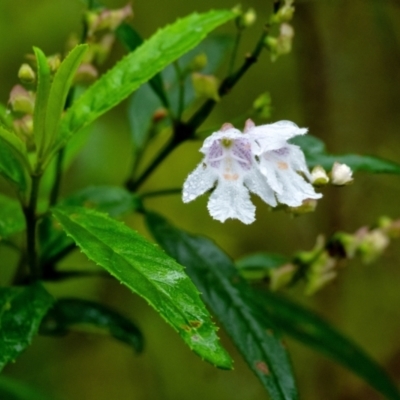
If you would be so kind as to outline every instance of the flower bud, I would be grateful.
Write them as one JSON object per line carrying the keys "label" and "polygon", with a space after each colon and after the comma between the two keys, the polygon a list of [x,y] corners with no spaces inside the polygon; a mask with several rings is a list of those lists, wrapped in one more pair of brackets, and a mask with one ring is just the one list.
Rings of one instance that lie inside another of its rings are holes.
{"label": "flower bud", "polygon": [[311,183],[315,186],[323,186],[329,183],[329,178],[324,168],[323,167],[318,165],[313,168],[311,172]]}
{"label": "flower bud", "polygon": [[282,23],[280,27],[280,32],[278,38],[267,36],[264,42],[271,54],[271,61],[275,61],[280,55],[289,54],[292,48],[292,42],[294,35],[294,30],[292,26],[287,23]]}
{"label": "flower bud", "polygon": [[306,278],[307,281],[305,291],[305,295],[312,295],[334,279],[336,278],[337,274],[335,270],[336,265],[336,261],[334,258],[330,257],[328,251],[323,251],[312,263],[309,267],[307,271]]}
{"label": "flower bud", "polygon": [[331,181],[333,185],[344,186],[342,185],[347,185],[353,182],[352,171],[348,165],[335,162],[333,165],[331,173]]}
{"label": "flower bud", "polygon": [[123,21],[129,17],[133,16],[133,11],[130,3],[124,7],[119,9],[114,10],[104,9],[98,12],[89,11],[86,15],[86,21],[88,28],[88,36],[92,36],[96,32],[103,30],[115,31],[119,27]]}
{"label": "flower bud", "polygon": [[253,8],[249,8],[245,13],[242,13],[237,17],[236,22],[237,27],[241,30],[247,28],[251,26],[255,23],[257,16],[255,11]]}
{"label": "flower bud", "polygon": [[204,97],[215,100],[217,103],[220,99],[218,92],[219,84],[218,80],[215,76],[211,75],[206,75],[198,73],[192,73],[192,81],[195,92],[198,97]]}
{"label": "flower bud", "polygon": [[270,94],[266,92],[257,97],[255,101],[253,103],[253,108],[257,116],[261,118],[268,119],[270,118],[272,113],[272,109],[271,104],[272,102]]}
{"label": "flower bud", "polygon": [[370,263],[376,260],[384,251],[389,245],[390,241],[387,235],[380,229],[373,229],[366,234],[361,240],[359,245],[358,250],[361,256],[362,261],[366,263]]}
{"label": "flower bud", "polygon": [[158,108],[154,113],[152,119],[153,122],[156,123],[161,121],[165,119],[168,115],[168,111],[164,108]]}
{"label": "flower bud", "polygon": [[18,72],[18,77],[21,81],[23,83],[27,84],[32,83],[35,81],[36,77],[35,73],[32,68],[29,64],[23,63],[25,64],[22,64]]}
{"label": "flower bud", "polygon": [[54,73],[56,72],[61,64],[61,58],[59,54],[55,54],[55,55],[47,57],[47,61],[51,72]]}
{"label": "flower bud", "polygon": [[206,66],[208,61],[206,53],[201,53],[196,56],[193,59],[190,63],[188,69],[193,72],[195,72],[203,70]]}
{"label": "flower bud", "polygon": [[270,290],[274,291],[278,290],[288,285],[292,280],[294,276],[298,269],[296,265],[290,263],[284,265],[277,268],[272,269],[269,274],[270,280]]}
{"label": "flower bud", "polygon": [[85,63],[79,66],[75,74],[74,79],[74,84],[79,83],[90,83],[94,81],[98,78],[98,73],[97,69],[91,64]]}
{"label": "flower bud", "polygon": [[98,64],[102,64],[108,57],[111,51],[113,45],[115,41],[115,36],[113,33],[104,34],[100,41],[93,45],[93,56]]}
{"label": "flower bud", "polygon": [[289,22],[293,17],[295,9],[292,4],[293,4],[294,0],[285,0],[285,2],[283,6],[271,17],[271,24],[279,24],[285,22]]}
{"label": "flower bud", "polygon": [[35,102],[35,97],[32,92],[28,92],[25,88],[20,85],[15,85],[10,93],[9,102],[11,106],[13,111],[25,114],[33,114]]}
{"label": "flower bud", "polygon": [[316,210],[317,204],[317,200],[313,199],[305,199],[300,206],[296,207],[289,207],[285,210],[290,213],[296,216],[308,213],[313,212]]}

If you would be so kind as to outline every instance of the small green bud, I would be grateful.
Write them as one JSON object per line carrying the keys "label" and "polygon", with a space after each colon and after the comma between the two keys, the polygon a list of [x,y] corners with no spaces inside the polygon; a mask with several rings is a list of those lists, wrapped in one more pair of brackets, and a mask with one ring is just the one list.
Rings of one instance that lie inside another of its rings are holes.
{"label": "small green bud", "polygon": [[27,84],[32,83],[35,81],[36,77],[36,75],[32,68],[29,64],[23,63],[25,64],[22,64],[18,72],[18,77],[21,81],[23,83]]}
{"label": "small green bud", "polygon": [[298,269],[296,265],[290,263],[271,270],[269,274],[270,280],[270,290],[274,291],[278,290],[288,285],[292,280],[294,276]]}
{"label": "small green bud", "polygon": [[286,22],[289,22],[293,17],[295,9],[292,4],[293,4],[294,0],[285,0],[285,2],[282,7],[278,10],[278,12],[272,15],[270,22],[272,24],[278,24]]}
{"label": "small green bud", "polygon": [[198,97],[204,97],[215,100],[216,102],[220,101],[220,97],[218,93],[219,83],[218,79],[212,75],[206,75],[198,73],[192,73],[192,81],[195,92]]}
{"label": "small green bud", "polygon": [[271,103],[272,103],[271,97],[270,93],[266,92],[257,97],[255,101],[253,103],[253,109],[254,109],[257,116],[261,118],[268,119],[271,117],[272,111]]}
{"label": "small green bud", "polygon": [[337,274],[335,270],[336,265],[336,261],[334,258],[330,257],[327,251],[323,251],[312,263],[308,268],[306,275],[306,280],[305,295],[312,295],[334,279],[336,278]]}
{"label": "small green bud", "polygon": [[249,8],[245,13],[240,13],[240,15],[236,18],[236,22],[237,28],[241,30],[247,28],[251,26],[255,23],[257,16],[255,11],[253,8]]}
{"label": "small green bud", "polygon": [[11,106],[13,111],[16,112],[26,114],[33,114],[35,102],[35,97],[33,93],[28,91],[20,85],[15,85],[10,93],[9,102]]}
{"label": "small green bud", "polygon": [[294,35],[294,30],[292,26],[287,23],[282,23],[280,27],[280,32],[278,37],[267,36],[264,43],[267,48],[271,54],[271,61],[275,61],[279,56],[290,53],[292,47],[292,43]]}
{"label": "small green bud", "polygon": [[201,53],[196,56],[193,59],[190,63],[189,66],[189,70],[193,72],[197,72],[203,70],[206,66],[208,61],[206,53]]}
{"label": "small green bud", "polygon": [[390,243],[390,241],[387,235],[383,230],[379,229],[373,229],[366,234],[360,241],[358,248],[359,253],[363,262],[366,263],[370,263],[376,260],[384,251]]}
{"label": "small green bud", "polygon": [[51,72],[54,74],[58,69],[61,64],[61,58],[59,54],[55,54],[55,55],[47,57],[47,61]]}

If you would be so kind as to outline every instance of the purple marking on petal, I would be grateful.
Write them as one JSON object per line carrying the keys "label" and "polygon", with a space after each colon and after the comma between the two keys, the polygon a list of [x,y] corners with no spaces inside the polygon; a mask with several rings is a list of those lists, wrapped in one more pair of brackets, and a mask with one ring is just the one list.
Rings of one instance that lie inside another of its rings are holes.
{"label": "purple marking on petal", "polygon": [[271,151],[274,153],[280,156],[288,156],[290,153],[290,149],[287,147],[282,147],[282,148],[275,150]]}
{"label": "purple marking on petal", "polygon": [[252,157],[251,146],[249,141],[245,139],[237,139],[234,143],[232,148],[232,152],[237,161],[241,166],[243,168],[247,170],[251,169],[252,163]]}
{"label": "purple marking on petal", "polygon": [[212,144],[207,155],[207,156],[210,166],[214,168],[218,168],[221,162],[220,158],[223,154],[223,150],[219,140],[215,140]]}

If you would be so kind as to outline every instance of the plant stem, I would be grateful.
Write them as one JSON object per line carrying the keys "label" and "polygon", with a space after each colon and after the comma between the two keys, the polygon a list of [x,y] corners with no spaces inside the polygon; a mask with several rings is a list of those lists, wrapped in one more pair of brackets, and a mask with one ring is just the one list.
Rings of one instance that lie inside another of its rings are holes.
{"label": "plant stem", "polygon": [[[228,94],[231,90],[247,71],[253,64],[257,62],[260,54],[264,47],[264,42],[268,32],[269,26],[267,25],[259,39],[256,46],[251,54],[247,55],[244,62],[240,68],[234,73],[223,80],[218,91],[219,96],[222,97]],[[208,99],[203,105],[190,119],[187,124],[189,129],[193,132],[205,121],[217,103],[214,99]]]}
{"label": "plant stem", "polygon": [[147,178],[156,168],[169,154],[177,145],[173,139],[161,150],[161,151],[156,157],[146,170],[141,174],[139,178],[135,180],[131,178],[126,182],[125,186],[129,191],[134,192]]}
{"label": "plant stem", "polygon": [[[207,118],[217,103],[214,99],[208,99],[203,105],[189,120],[186,124],[180,121],[175,122],[173,138],[160,152],[153,161],[137,180],[129,179],[128,180],[125,185],[129,191],[136,191],[161,162],[180,144],[184,141],[193,137],[197,129]],[[224,79],[219,88],[218,92],[221,97],[227,95],[234,86],[254,63],[257,62],[259,56],[264,46],[264,41],[270,27],[267,24],[253,52],[246,57],[244,62],[242,65],[236,72]]]}
{"label": "plant stem", "polygon": [[233,71],[234,71],[234,67],[237,56],[239,46],[242,36],[242,34],[243,30],[238,28],[237,33],[235,39],[234,46],[232,52],[230,61],[229,65],[228,76],[232,75]]}
{"label": "plant stem", "polygon": [[144,193],[140,195],[140,198],[145,198],[161,196],[170,195],[181,194],[182,192],[182,188],[169,188],[171,189],[166,189],[148,192]]}
{"label": "plant stem", "polygon": [[50,207],[54,206],[57,202],[60,190],[61,184],[62,169],[65,153],[65,148],[63,148],[57,153],[56,164],[55,179],[51,190],[49,203]]}
{"label": "plant stem", "polygon": [[27,262],[33,279],[36,280],[41,277],[41,271],[40,267],[38,263],[36,249],[36,227],[37,223],[36,212],[37,203],[41,174],[32,174],[32,185],[29,202],[27,206],[23,208],[26,224],[26,240],[27,248],[26,246]]}

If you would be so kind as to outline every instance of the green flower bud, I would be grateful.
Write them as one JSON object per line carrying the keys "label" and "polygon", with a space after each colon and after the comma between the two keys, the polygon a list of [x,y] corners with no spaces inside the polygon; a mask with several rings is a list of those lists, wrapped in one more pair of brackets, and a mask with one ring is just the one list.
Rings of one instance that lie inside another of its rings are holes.
{"label": "green flower bud", "polygon": [[312,295],[330,282],[337,277],[337,273],[335,269],[336,265],[336,261],[334,258],[330,257],[327,251],[323,251],[312,263],[309,267],[306,274],[306,280],[305,295]]}
{"label": "green flower bud", "polygon": [[270,93],[267,92],[262,94],[256,98],[256,99],[253,103],[253,109],[255,110],[255,114],[259,117],[261,118],[268,119],[271,117],[272,111],[271,102],[272,104]]}
{"label": "green flower bud", "polygon": [[296,265],[289,263],[277,268],[271,270],[269,274],[270,280],[270,290],[274,291],[278,290],[288,285],[292,280],[298,268]]}
{"label": "green flower bud", "polygon": [[205,53],[201,53],[196,56],[193,59],[190,63],[189,66],[189,70],[193,72],[195,72],[203,70],[206,66],[208,61],[207,56]]}
{"label": "green flower bud", "polygon": [[293,17],[295,9],[292,4],[293,4],[294,0],[285,0],[285,2],[281,8],[276,12],[278,13],[273,14],[270,21],[271,24],[278,24],[286,22],[289,22]]}
{"label": "green flower bud", "polygon": [[22,64],[18,72],[18,77],[21,81],[23,83],[27,84],[32,83],[35,81],[36,77],[36,75],[32,68],[29,64],[23,63],[25,64]]}
{"label": "green flower bud", "polygon": [[11,106],[13,111],[16,112],[26,114],[33,114],[35,102],[35,97],[33,93],[28,91],[20,85],[15,85],[10,93],[9,102]]}
{"label": "green flower bud", "polygon": [[220,101],[220,97],[218,93],[219,83],[218,79],[212,75],[206,75],[198,73],[192,73],[192,81],[195,92],[198,97],[205,97],[216,101]]}

